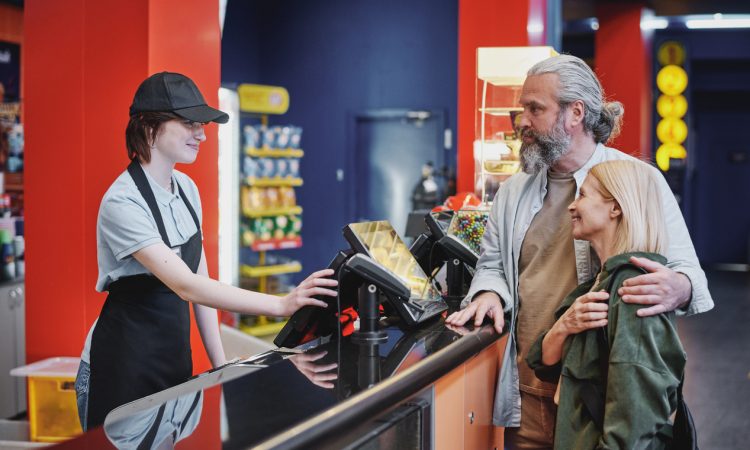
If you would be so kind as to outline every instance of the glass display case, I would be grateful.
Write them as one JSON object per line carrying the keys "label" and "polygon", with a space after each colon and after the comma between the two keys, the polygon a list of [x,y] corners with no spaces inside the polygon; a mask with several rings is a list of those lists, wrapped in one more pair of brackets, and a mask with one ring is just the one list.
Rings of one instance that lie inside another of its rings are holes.
{"label": "glass display case", "polygon": [[475,192],[485,205],[491,203],[497,190],[502,182],[520,169],[519,154],[521,143],[516,134],[513,124],[518,112],[522,111],[519,101],[522,87],[527,71],[537,62],[557,54],[551,47],[479,47],[477,51],[476,105],[474,150],[475,172]]}

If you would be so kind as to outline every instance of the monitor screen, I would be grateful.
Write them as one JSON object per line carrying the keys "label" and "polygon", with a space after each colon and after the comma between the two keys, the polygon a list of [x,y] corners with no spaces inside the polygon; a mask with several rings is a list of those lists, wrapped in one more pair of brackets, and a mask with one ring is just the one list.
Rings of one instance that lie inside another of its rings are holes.
{"label": "monitor screen", "polygon": [[344,235],[354,249],[368,255],[377,262],[391,271],[408,286],[411,292],[411,298],[429,302],[434,301],[443,301],[439,293],[402,240],[387,220],[371,222],[354,223],[346,226]]}

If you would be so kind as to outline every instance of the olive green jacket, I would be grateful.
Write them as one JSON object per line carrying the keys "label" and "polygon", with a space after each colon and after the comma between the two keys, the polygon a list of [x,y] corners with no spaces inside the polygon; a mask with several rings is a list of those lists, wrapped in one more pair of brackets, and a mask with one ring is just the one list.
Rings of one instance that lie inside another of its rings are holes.
{"label": "olive green jacket", "polygon": [[[599,362],[600,342],[594,329],[566,338],[561,362],[555,366],[545,366],[542,362],[542,341],[547,332],[541,335],[529,351],[527,362],[540,378],[553,382],[559,377],[561,385],[555,432],[555,449],[635,449],[666,448],[671,434],[670,416],[676,408],[676,392],[683,374],[686,356],[678,336],[673,312],[645,318],[636,317],[636,311],[643,306],[623,303],[617,292],[623,281],[641,274],[634,266],[628,265],[615,273],[609,300],[608,323],[609,363],[606,381]],[[582,400],[581,392],[590,381],[606,389],[603,431],[596,426]],[[598,285],[593,290],[606,289],[616,268],[626,264],[630,256],[641,256],[666,265],[665,257],[652,253],[630,253],[614,256],[605,262]],[[580,285],[565,298],[555,314],[558,319],[578,297],[592,290],[595,279]]]}

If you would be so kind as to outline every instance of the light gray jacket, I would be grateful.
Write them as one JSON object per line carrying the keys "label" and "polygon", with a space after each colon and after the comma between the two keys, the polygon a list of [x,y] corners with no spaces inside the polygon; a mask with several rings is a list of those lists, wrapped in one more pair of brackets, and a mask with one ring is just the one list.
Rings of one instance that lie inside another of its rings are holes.
{"label": "light gray jacket", "polygon": [[[547,185],[547,172],[543,171],[536,175],[517,174],[508,179],[500,188],[493,203],[482,242],[482,253],[468,294],[461,304],[464,308],[479,291],[493,291],[503,299],[504,309],[511,316],[507,324],[509,335],[496,390],[493,422],[495,426],[516,427],[520,426],[521,408],[515,332],[518,304],[518,264],[522,243],[531,222],[542,207]],[[708,289],[705,275],[700,266],[685,223],[676,201],[668,185],[656,167],[643,163],[657,173],[661,191],[666,225],[669,232],[669,246],[665,254],[668,260],[668,267],[687,276],[692,283],[692,298],[686,310],[676,314],[695,314],[710,310],[714,304]],[[578,282],[582,283],[592,278],[599,271],[600,263],[588,242],[575,240],[574,244]],[[592,156],[574,175],[576,183],[576,195],[591,167],[607,160],[636,159],[615,149],[598,144]],[[561,220],[571,220],[566,216]]]}

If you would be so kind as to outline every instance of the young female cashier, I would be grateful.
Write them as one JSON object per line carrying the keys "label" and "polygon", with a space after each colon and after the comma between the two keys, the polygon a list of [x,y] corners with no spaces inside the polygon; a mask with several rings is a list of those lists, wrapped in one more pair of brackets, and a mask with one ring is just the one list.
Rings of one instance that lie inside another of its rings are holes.
{"label": "young female cashier", "polygon": [[193,304],[196,321],[204,346],[214,367],[224,364],[225,358],[220,338],[216,308],[247,314],[290,315],[304,305],[327,306],[324,302],[314,299],[314,295],[335,296],[336,281],[323,278],[332,274],[330,270],[315,272],[284,298],[244,290],[209,279],[202,243],[200,199],[196,185],[188,176],[174,169],[176,163],[191,164],[197,159],[200,145],[206,138],[203,127],[208,122],[227,123],[227,114],[208,106],[193,81],[182,74],[163,72],[147,78],[136,90],[125,135],[127,151],[131,162],[105,193],[100,206],[97,224],[97,250],[99,273],[96,290],[109,292],[99,317],[87,337],[76,382],[79,412],[84,429],[102,424],[108,412],[123,404],[184,382],[192,375],[189,302]]}

